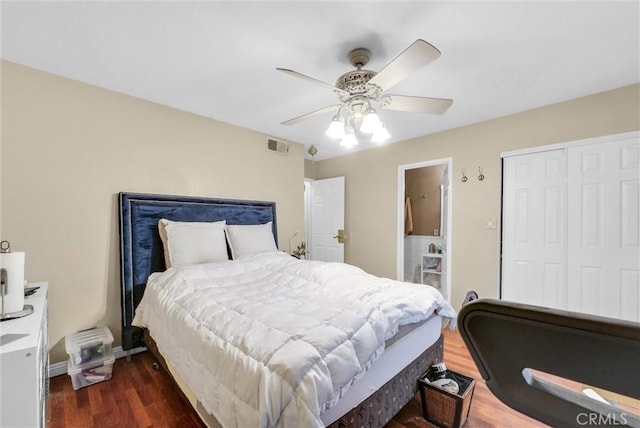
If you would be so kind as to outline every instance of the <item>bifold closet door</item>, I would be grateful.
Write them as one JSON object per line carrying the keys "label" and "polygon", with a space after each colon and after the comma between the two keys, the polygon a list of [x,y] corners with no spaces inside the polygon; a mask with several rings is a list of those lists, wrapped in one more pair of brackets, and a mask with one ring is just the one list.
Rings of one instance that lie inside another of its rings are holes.
{"label": "bifold closet door", "polygon": [[501,299],[640,322],[640,143],[637,135],[632,137],[604,139],[590,143],[571,145],[561,149],[509,156],[503,159],[503,223]]}
{"label": "bifold closet door", "polygon": [[640,235],[639,226],[640,220],[639,143],[637,138],[572,147],[567,150],[568,156],[568,309],[572,310],[640,322]]}
{"label": "bifold closet door", "polygon": [[566,151],[561,149],[507,157],[503,159],[502,267],[501,298],[512,301],[556,308],[566,308],[567,303],[566,268],[566,225],[567,221],[566,172]]}

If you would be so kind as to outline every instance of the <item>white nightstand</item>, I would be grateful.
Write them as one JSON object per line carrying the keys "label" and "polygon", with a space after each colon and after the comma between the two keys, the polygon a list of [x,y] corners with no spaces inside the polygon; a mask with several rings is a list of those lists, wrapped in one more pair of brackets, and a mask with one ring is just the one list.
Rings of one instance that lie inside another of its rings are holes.
{"label": "white nightstand", "polygon": [[29,283],[30,287],[36,286],[40,287],[34,294],[25,298],[25,304],[34,306],[34,313],[24,317],[0,322],[0,427],[44,427],[46,423],[46,412],[48,393],[48,370],[49,366],[47,301],[48,283]]}

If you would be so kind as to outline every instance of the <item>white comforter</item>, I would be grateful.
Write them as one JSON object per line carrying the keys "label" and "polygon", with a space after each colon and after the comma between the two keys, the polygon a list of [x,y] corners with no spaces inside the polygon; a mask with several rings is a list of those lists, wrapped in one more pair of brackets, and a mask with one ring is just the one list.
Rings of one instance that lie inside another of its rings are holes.
{"label": "white comforter", "polygon": [[455,313],[437,290],[429,286],[410,284],[376,277],[348,264],[300,261],[282,253],[267,253],[234,261],[175,268],[150,276],[143,299],[135,312],[134,325],[148,327],[161,352],[180,377],[187,382],[204,407],[225,427],[306,427],[323,426],[319,414],[334,404],[356,379],[362,376],[384,349],[384,342],[395,334],[399,326],[424,320],[435,312],[446,317],[455,317]]}

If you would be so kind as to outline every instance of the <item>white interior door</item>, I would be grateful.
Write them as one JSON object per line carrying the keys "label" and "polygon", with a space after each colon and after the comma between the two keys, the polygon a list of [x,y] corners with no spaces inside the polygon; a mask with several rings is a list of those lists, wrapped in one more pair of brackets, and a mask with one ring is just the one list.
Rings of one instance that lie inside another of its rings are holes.
{"label": "white interior door", "polygon": [[640,198],[639,165],[639,143],[637,138],[568,148],[569,215],[568,290],[568,309],[640,322],[640,251],[639,212]]}
{"label": "white interior door", "polygon": [[564,149],[535,153],[504,158],[503,169],[503,244],[502,277],[501,298],[508,300],[535,305],[566,309],[567,296],[566,263],[566,155]]}
{"label": "white interior door", "polygon": [[310,214],[309,218],[310,226],[309,253],[307,258],[311,260],[338,262],[344,262],[344,243],[338,239],[339,231],[344,233],[345,177],[336,177],[328,179],[310,181]]}

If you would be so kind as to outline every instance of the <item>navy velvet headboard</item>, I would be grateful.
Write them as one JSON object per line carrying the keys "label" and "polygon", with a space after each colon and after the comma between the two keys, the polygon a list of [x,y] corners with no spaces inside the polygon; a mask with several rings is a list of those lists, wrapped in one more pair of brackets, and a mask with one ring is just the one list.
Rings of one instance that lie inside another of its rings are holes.
{"label": "navy velvet headboard", "polygon": [[163,249],[158,230],[158,221],[163,218],[175,221],[189,221],[210,222],[224,220],[229,224],[264,224],[272,220],[274,237],[277,245],[276,212],[274,202],[267,202],[176,196],[129,193],[119,193],[120,222],[120,235],[122,306],[122,348],[127,350],[144,345],[142,341],[142,330],[131,325],[135,309],[142,298],[148,277],[151,273],[165,270]]}

